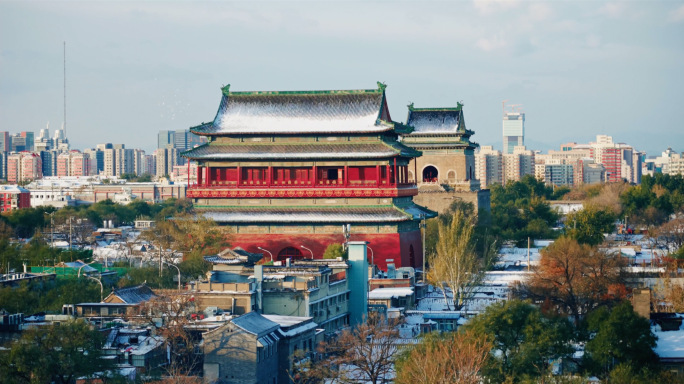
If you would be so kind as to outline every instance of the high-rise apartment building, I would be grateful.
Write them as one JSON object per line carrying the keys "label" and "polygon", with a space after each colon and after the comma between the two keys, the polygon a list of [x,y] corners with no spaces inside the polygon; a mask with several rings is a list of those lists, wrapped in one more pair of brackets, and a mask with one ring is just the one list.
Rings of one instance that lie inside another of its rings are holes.
{"label": "high-rise apartment building", "polygon": [[29,151],[34,151],[34,141],[35,136],[34,132],[23,131],[19,133],[20,136],[24,138],[25,146],[26,150]]}
{"label": "high-rise apartment building", "polygon": [[103,148],[103,169],[102,174],[105,176],[120,176],[126,173],[134,173],[135,165],[134,149],[126,149],[124,144],[98,144],[98,149]]}
{"label": "high-rise apartment building", "polygon": [[24,152],[10,154],[7,158],[7,179],[8,183],[20,183],[34,180],[42,178],[42,162],[39,154],[24,151]]}
{"label": "high-rise apartment building", "polygon": [[0,151],[0,180],[7,180],[7,160],[8,152],[2,151]]}
{"label": "high-rise apartment building", "polygon": [[70,149],[70,145],[68,140],[66,137],[63,129],[59,129],[55,131],[54,136],[52,142],[52,148],[57,149],[61,151],[67,151]]}
{"label": "high-rise apartment building", "polygon": [[144,155],[144,158],[142,163],[143,165],[141,169],[141,175],[146,174],[152,175],[156,175],[156,157],[153,153],[152,155]]}
{"label": "high-rise apartment building", "polygon": [[573,187],[574,182],[574,169],[573,164],[565,164],[562,160],[550,159],[543,166],[544,170],[543,181],[548,185]]}
{"label": "high-rise apartment building", "polygon": [[41,158],[42,168],[42,172],[43,176],[57,176],[57,158],[60,152],[54,149],[42,151],[39,154]]}
{"label": "high-rise apartment building", "polygon": [[179,165],[178,163],[179,151],[175,148],[160,148],[155,151],[156,161],[156,177],[162,177],[172,174],[174,166]]}
{"label": "high-rise apartment building", "polygon": [[[188,130],[179,130],[173,131],[163,130],[158,133],[158,149],[171,147],[175,148],[181,152],[194,148],[196,146],[203,144],[207,142],[207,138],[203,136],[198,136]],[[184,163],[184,159],[180,159],[179,163]]]}
{"label": "high-rise apartment building", "polygon": [[48,127],[40,130],[39,134],[34,143],[34,151],[39,152],[46,151],[52,149],[52,141],[49,136],[49,124]]}
{"label": "high-rise apartment building", "polygon": [[5,131],[1,131],[3,132],[0,132],[0,152],[9,152],[10,150],[10,137],[9,132]]}
{"label": "high-rise apartment building", "polygon": [[57,158],[57,176],[86,176],[90,174],[90,157],[88,154],[75,150],[70,150],[72,151],[60,153]]}
{"label": "high-rise apartment building", "polygon": [[612,136],[602,135],[597,135],[596,141],[589,144],[591,155],[595,162],[602,165],[605,169],[605,182],[611,182],[626,181],[632,183],[641,183],[641,178],[643,153],[637,151],[632,147],[623,143],[614,143]]}
{"label": "high-rise apartment building", "polygon": [[503,183],[504,185],[509,182],[519,181],[524,176],[529,174],[534,175],[535,171],[535,153],[531,150],[527,150],[526,147],[521,145],[522,146],[515,146],[512,153],[503,155],[503,166],[504,170],[503,175]]}
{"label": "high-rise apartment building", "polygon": [[26,137],[22,137],[18,132],[17,134],[11,135],[10,138],[10,151],[15,152],[29,151],[28,150],[26,146]]}
{"label": "high-rise apartment building", "polygon": [[503,116],[503,154],[513,154],[515,147],[520,146],[524,146],[524,132],[525,114],[520,112],[505,112]]}
{"label": "high-rise apartment building", "polygon": [[477,177],[480,181],[481,187],[486,188],[495,183],[501,184],[503,180],[503,157],[500,151],[494,150],[492,146],[481,146],[479,150],[475,155],[476,173]]}

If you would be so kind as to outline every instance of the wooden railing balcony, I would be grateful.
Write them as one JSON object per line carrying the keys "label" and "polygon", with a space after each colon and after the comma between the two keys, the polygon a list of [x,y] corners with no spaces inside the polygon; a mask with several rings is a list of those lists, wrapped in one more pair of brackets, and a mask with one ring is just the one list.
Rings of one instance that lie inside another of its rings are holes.
{"label": "wooden railing balcony", "polygon": [[328,183],[324,180],[320,180],[315,186],[312,182],[294,181],[290,183],[268,183],[263,181],[243,182],[239,185],[235,182],[214,181],[211,185],[197,184],[191,184],[187,189],[187,198],[253,197],[262,197],[266,198],[275,197],[390,197],[413,196],[417,195],[418,191],[417,185],[412,182],[408,182],[396,184],[383,181],[379,183],[375,181],[348,181],[346,185],[342,183]]}

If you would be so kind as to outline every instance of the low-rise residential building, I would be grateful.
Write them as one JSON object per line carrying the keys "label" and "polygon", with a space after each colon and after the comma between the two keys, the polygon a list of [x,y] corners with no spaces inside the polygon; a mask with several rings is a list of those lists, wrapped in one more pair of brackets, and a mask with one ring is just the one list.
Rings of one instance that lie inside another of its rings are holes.
{"label": "low-rise residential building", "polygon": [[301,260],[283,265],[253,265],[262,258],[262,254],[250,254],[240,248],[214,256],[204,258],[215,265],[207,281],[197,283],[194,293],[201,311],[209,307],[215,307],[227,312],[238,315],[254,311],[258,311],[264,314],[306,317],[312,317],[316,323],[328,333],[334,332],[349,324],[349,290],[346,272],[348,267],[345,262],[333,260]]}
{"label": "low-rise residential building", "polygon": [[219,327],[204,334],[202,347],[204,355],[204,383],[221,383],[232,384],[263,383],[274,384],[278,383],[279,341],[281,336],[279,332],[280,326],[276,323],[255,312],[249,312],[230,321]]}
{"label": "low-rise residential building", "polygon": [[29,190],[16,185],[0,185],[0,212],[6,212],[22,208],[27,208],[31,207],[30,194]]}

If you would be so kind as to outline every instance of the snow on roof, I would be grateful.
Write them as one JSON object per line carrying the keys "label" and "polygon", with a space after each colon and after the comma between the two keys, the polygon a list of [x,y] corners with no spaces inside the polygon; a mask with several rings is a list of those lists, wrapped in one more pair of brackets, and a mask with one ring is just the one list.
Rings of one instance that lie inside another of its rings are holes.
{"label": "snow on roof", "polygon": [[160,336],[151,336],[147,337],[141,337],[139,343],[129,351],[131,355],[142,355],[146,354],[151,351],[160,346],[164,343],[164,338]]}
{"label": "snow on roof", "polygon": [[684,358],[684,330],[681,329],[677,331],[657,331],[653,333],[658,337],[656,346],[654,350],[661,358]]}
{"label": "snow on roof", "polygon": [[231,320],[232,323],[249,333],[256,335],[259,335],[263,333],[271,332],[279,328],[278,324],[268,319],[256,312],[250,312]]}
{"label": "snow on roof", "polygon": [[382,122],[379,118],[385,106],[383,89],[375,90],[291,92],[230,92],[225,88],[219,109],[213,123],[193,128],[194,133],[206,134],[313,133],[383,132],[392,129],[393,125]]}
{"label": "snow on roof", "polygon": [[403,297],[410,296],[414,294],[413,288],[376,288],[369,293],[369,299],[382,300]]}
{"label": "snow on roof", "polygon": [[287,316],[282,315],[264,314],[263,316],[269,320],[279,324],[282,327],[290,327],[295,325],[302,324],[314,318],[311,317]]}
{"label": "snow on roof", "polygon": [[144,284],[139,285],[125,288],[117,289],[112,292],[112,295],[114,295],[120,299],[125,303],[132,304],[138,304],[149,300],[156,296],[152,290]]}

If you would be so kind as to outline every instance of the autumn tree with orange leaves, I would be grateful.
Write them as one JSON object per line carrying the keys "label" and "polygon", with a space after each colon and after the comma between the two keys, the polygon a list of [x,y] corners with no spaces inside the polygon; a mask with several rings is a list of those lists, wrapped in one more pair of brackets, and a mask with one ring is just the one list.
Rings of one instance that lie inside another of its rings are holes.
{"label": "autumn tree with orange leaves", "polygon": [[600,251],[598,248],[583,244],[579,244],[576,240],[565,237],[561,237],[548,247],[541,251],[541,258],[539,266],[526,284],[520,287],[520,294],[543,302],[560,313],[570,315],[575,319],[575,324],[579,324],[580,319],[590,311],[600,305],[624,299],[627,293],[620,268],[625,264],[619,254],[611,254]]}
{"label": "autumn tree with orange leaves", "polygon": [[427,335],[415,346],[402,352],[396,363],[396,373],[395,384],[438,384],[443,383],[478,384],[484,381],[481,372],[489,356],[492,344],[485,335],[478,335],[470,330],[463,332],[432,333]]}

